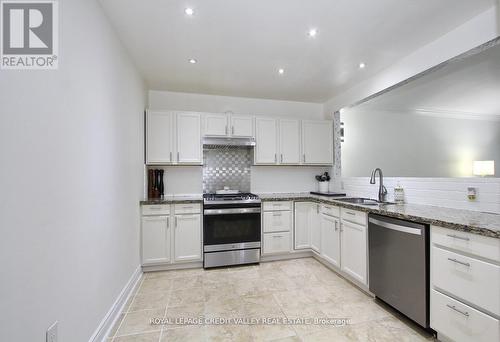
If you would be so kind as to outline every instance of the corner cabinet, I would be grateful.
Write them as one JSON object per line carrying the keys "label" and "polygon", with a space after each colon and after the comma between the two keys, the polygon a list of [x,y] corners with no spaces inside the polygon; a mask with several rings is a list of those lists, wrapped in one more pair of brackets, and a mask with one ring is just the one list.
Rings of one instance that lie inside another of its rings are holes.
{"label": "corner cabinet", "polygon": [[302,123],[302,163],[310,165],[328,165],[333,164],[333,121],[313,120],[304,120]]}
{"label": "corner cabinet", "polygon": [[199,113],[183,112],[173,112],[147,111],[146,118],[146,164],[151,165],[175,165],[179,164],[194,165],[202,165],[201,127],[201,116]]}

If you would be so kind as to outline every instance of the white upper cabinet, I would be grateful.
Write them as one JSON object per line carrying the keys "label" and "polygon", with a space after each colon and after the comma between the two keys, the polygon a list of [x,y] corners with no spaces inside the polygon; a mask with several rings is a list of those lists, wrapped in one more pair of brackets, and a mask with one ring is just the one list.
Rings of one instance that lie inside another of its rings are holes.
{"label": "white upper cabinet", "polygon": [[182,164],[202,164],[201,126],[201,116],[197,113],[178,113],[176,118],[177,134],[177,163]]}
{"label": "white upper cabinet", "polygon": [[279,121],[279,139],[280,143],[279,146],[280,150],[279,163],[282,164],[300,164],[300,151],[301,147],[300,134],[300,120],[287,120],[283,119]]}
{"label": "white upper cabinet", "polygon": [[208,113],[210,114],[205,114],[204,119],[204,136],[226,137],[229,133],[229,118],[227,114],[216,114]]}
{"label": "white upper cabinet", "polygon": [[231,120],[231,127],[230,132],[231,136],[236,137],[254,137],[254,118],[250,116],[243,116],[231,115],[230,122]]}
{"label": "white upper cabinet", "polygon": [[270,118],[256,118],[256,136],[255,159],[255,164],[278,164],[278,137],[277,120]]}
{"label": "white upper cabinet", "polygon": [[173,135],[174,131],[173,118],[173,114],[170,112],[158,112],[148,111],[146,120],[147,124],[147,139],[146,143],[147,149],[146,158],[147,164],[165,164],[173,162]]}
{"label": "white upper cabinet", "polygon": [[146,146],[146,163],[150,165],[162,165],[191,164],[198,165],[202,164],[201,125],[201,116],[199,113],[183,112],[170,112],[148,111],[146,123],[147,127]]}
{"label": "white upper cabinet", "polygon": [[248,116],[228,114],[220,114],[208,113],[204,115],[204,127],[203,132],[204,136],[215,137],[243,137],[247,138],[254,137],[254,119],[252,116]]}
{"label": "white upper cabinet", "polygon": [[333,164],[333,121],[328,121],[304,120],[302,123],[302,164],[311,164],[322,165]]}

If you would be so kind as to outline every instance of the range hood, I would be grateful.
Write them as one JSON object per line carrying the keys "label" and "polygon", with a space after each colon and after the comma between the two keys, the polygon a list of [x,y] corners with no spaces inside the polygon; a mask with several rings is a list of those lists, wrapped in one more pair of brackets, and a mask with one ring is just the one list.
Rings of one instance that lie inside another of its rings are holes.
{"label": "range hood", "polygon": [[206,147],[216,147],[220,146],[222,147],[226,146],[243,147],[252,147],[256,145],[255,138],[237,138],[215,137],[204,137],[203,140],[203,145]]}

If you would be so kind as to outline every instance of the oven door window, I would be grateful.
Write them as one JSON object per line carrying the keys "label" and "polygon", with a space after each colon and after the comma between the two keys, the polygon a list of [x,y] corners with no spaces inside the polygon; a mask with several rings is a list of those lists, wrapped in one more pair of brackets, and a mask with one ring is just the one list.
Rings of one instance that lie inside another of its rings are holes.
{"label": "oven door window", "polygon": [[260,213],[254,213],[250,214],[236,214],[214,215],[208,215],[204,216],[204,245],[215,245],[235,243],[250,242],[260,241],[261,233],[261,218]]}

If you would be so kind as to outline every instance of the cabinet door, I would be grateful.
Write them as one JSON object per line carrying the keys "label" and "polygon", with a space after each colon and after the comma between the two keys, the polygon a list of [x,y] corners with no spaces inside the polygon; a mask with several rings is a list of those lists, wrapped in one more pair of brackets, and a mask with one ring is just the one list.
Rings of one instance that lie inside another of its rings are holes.
{"label": "cabinet door", "polygon": [[341,269],[349,275],[363,284],[367,285],[367,237],[366,235],[367,231],[365,226],[345,221],[342,221],[341,242]]}
{"label": "cabinet door", "polygon": [[321,226],[319,210],[319,204],[315,204],[310,208],[309,215],[309,224],[311,232],[311,248],[318,253],[321,253]]}
{"label": "cabinet door", "polygon": [[278,160],[277,151],[277,133],[278,135],[277,126],[277,122],[275,119],[261,118],[256,118],[256,143],[255,164],[276,164]]}
{"label": "cabinet door", "polygon": [[227,114],[206,114],[204,117],[204,136],[225,136],[229,135],[228,116]]}
{"label": "cabinet door", "polygon": [[158,112],[148,111],[146,122],[147,127],[146,138],[146,160],[147,164],[167,164],[173,162],[173,115],[168,112]]}
{"label": "cabinet door", "polygon": [[177,134],[177,162],[187,164],[202,164],[201,131],[201,118],[200,114],[194,113],[178,113],[176,118]]}
{"label": "cabinet door", "polygon": [[165,216],[152,216],[148,217],[142,217],[142,265],[168,263],[171,261],[171,252],[170,248],[171,244],[171,237],[169,225],[169,217]]}
{"label": "cabinet door", "polygon": [[231,135],[234,137],[254,137],[254,121],[253,117],[249,116],[234,116],[234,114],[231,118]]}
{"label": "cabinet door", "polygon": [[306,202],[296,202],[295,205],[295,215],[294,222],[295,220],[294,229],[294,249],[309,249],[311,246],[311,236],[310,223],[309,219],[310,213],[314,204]]}
{"label": "cabinet door", "polygon": [[280,132],[279,136],[280,142],[280,158],[279,162],[282,164],[300,164],[300,120],[280,120]]}
{"label": "cabinet door", "polygon": [[330,121],[308,121],[306,120],[302,122],[302,143],[303,151],[302,162],[305,164],[317,164],[324,165],[333,163],[333,123]]}
{"label": "cabinet door", "polygon": [[196,261],[201,260],[201,219],[200,214],[195,214],[191,215],[175,215],[174,242],[174,262],[191,261]]}
{"label": "cabinet door", "polygon": [[330,263],[335,266],[340,267],[340,238],[339,221],[335,218],[327,215],[321,214],[321,255]]}

